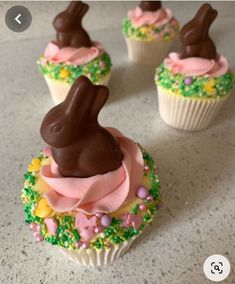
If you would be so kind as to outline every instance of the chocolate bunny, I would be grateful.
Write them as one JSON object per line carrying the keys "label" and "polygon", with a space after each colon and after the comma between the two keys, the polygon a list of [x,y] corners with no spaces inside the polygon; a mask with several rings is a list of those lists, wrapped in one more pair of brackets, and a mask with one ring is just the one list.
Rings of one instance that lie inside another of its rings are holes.
{"label": "chocolate bunny", "polygon": [[90,38],[88,34],[82,26],[82,19],[88,10],[89,6],[81,1],[72,1],[69,5],[66,10],[58,14],[55,18],[53,22],[54,27],[57,33],[56,36],[56,43],[60,48],[65,47],[77,47],[75,48],[84,47],[91,47],[92,43]]}
{"label": "chocolate bunny", "polygon": [[210,4],[204,3],[200,8],[194,18],[185,25],[182,29],[180,34],[181,44],[182,42],[181,49],[181,58],[195,57],[199,57],[209,59],[216,59],[217,55],[216,49],[215,45],[209,36],[209,29],[211,25],[215,19],[217,15],[217,11],[212,8]]}
{"label": "chocolate bunny", "polygon": [[160,9],[161,9],[161,1],[141,1],[139,7],[140,7],[142,11],[156,11]]}
{"label": "chocolate bunny", "polygon": [[83,178],[106,173],[118,169],[122,163],[123,155],[114,137],[104,128],[100,126],[97,120],[98,114],[105,103],[108,97],[109,92],[107,87],[93,85],[87,77],[81,76],[73,84],[65,100],[60,104],[51,109],[44,118],[40,129],[42,138],[52,147],[52,155],[59,168],[61,175],[67,177],[81,177]]}

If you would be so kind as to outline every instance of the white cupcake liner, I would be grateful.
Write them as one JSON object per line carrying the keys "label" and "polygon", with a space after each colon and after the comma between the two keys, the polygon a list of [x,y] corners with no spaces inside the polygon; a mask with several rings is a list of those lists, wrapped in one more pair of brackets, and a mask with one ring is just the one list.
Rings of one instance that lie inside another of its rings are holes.
{"label": "white cupcake liner", "polygon": [[127,43],[128,56],[131,61],[142,64],[146,65],[150,65],[159,66],[167,55],[168,55],[170,49],[174,41],[174,38],[173,40],[165,41],[156,40],[150,41],[146,41],[136,40],[129,38],[125,37],[126,45]]}
{"label": "white cupcake liner", "polygon": [[133,237],[128,241],[126,241],[122,243],[113,245],[109,248],[96,249],[94,248],[88,249],[72,250],[61,248],[60,249],[64,255],[66,255],[70,259],[81,265],[90,266],[102,266],[107,265],[111,263],[122,256],[123,255],[129,250],[133,242],[136,238],[136,237],[137,236]]}
{"label": "white cupcake liner", "polygon": [[222,107],[228,98],[229,94],[223,97],[219,98],[207,98],[209,99],[201,98],[188,98],[178,95],[176,95],[165,89],[161,87],[157,86],[158,92],[158,98],[159,110],[161,118],[163,119],[165,123],[173,127],[181,130],[196,131],[204,129],[211,125],[219,111]]}
{"label": "white cupcake liner", "polygon": [[[52,79],[45,75],[44,76],[51,94],[53,100],[56,105],[60,103],[64,100],[68,93],[71,87],[68,83],[57,80]],[[96,83],[96,84],[105,85],[107,86],[111,75],[111,72],[108,73],[102,80]]]}

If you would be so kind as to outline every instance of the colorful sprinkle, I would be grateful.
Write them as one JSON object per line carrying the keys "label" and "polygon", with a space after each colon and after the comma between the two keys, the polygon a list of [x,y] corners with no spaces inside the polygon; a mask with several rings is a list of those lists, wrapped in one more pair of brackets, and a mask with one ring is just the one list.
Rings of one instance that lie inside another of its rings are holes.
{"label": "colorful sprinkle", "polygon": [[184,80],[185,85],[191,85],[193,82],[193,78],[191,77],[186,77]]}
{"label": "colorful sprinkle", "polygon": [[46,199],[44,198],[42,198],[38,203],[36,208],[34,212],[35,216],[41,217],[39,218],[44,218],[48,216],[52,213],[53,210],[52,209],[49,205]]}
{"label": "colorful sprinkle", "polygon": [[148,195],[149,194],[147,189],[143,186],[142,186],[138,187],[138,188],[136,192],[136,196],[141,199],[145,199]]}
{"label": "colorful sprinkle", "polygon": [[101,219],[101,223],[104,227],[108,227],[111,223],[112,222],[112,218],[108,215],[104,214],[106,215],[103,215]]}
{"label": "colorful sprinkle", "polygon": [[[148,153],[143,151],[143,157],[145,161],[145,165],[148,166],[148,171],[144,178],[149,178],[150,188],[147,197],[151,195],[153,199],[152,201],[143,200],[144,203],[139,204],[139,202],[134,203],[127,215],[125,219],[121,219],[122,215],[113,217],[108,214],[98,212],[94,215],[88,216],[83,213],[77,213],[77,216],[61,214],[52,210],[49,206],[45,198],[41,198],[41,195],[35,191],[34,183],[37,183],[38,171],[28,172],[25,175],[25,187],[22,191],[22,200],[24,204],[25,218],[33,232],[36,243],[44,240],[52,244],[71,249],[86,249],[92,247],[99,249],[121,243],[139,234],[144,228],[147,223],[151,222],[158,209],[159,199],[159,191],[160,187],[158,178],[155,174],[155,165],[153,159]],[[41,160],[41,165],[48,160],[46,155],[43,153],[37,158]],[[50,229],[50,223],[53,223],[53,228]],[[40,217],[48,214],[50,215],[44,217]],[[37,217],[35,213],[40,215]],[[104,226],[101,220],[103,220]]]}

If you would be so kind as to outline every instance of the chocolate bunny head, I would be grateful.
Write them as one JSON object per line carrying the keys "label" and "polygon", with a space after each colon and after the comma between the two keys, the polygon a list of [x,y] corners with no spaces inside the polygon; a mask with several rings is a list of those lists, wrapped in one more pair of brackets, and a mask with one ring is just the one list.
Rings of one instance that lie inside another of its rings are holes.
{"label": "chocolate bunny head", "polygon": [[64,47],[68,46],[80,48],[78,47],[88,47],[92,46],[92,44],[89,36],[82,26],[82,20],[84,16],[87,12],[89,8],[89,6],[81,1],[72,1],[70,3],[65,11],[63,11],[56,16],[53,22],[53,25],[57,33],[56,37],[57,41],[56,42],[59,47]]}
{"label": "chocolate bunny head", "polygon": [[141,1],[139,7],[140,7],[142,11],[156,11],[160,9],[161,9],[161,1]]}
{"label": "chocolate bunny head", "polygon": [[56,106],[49,111],[44,118],[40,129],[42,138],[52,147],[52,155],[54,159],[59,166],[60,173],[65,176],[87,177],[112,171],[120,167],[123,157],[121,150],[114,137],[104,128],[99,125],[98,120],[98,114],[105,103],[108,97],[109,92],[107,87],[94,85],[90,81],[87,77],[81,76],[75,82],[71,88],[64,102]]}
{"label": "chocolate bunny head", "polygon": [[210,4],[204,3],[200,8],[194,18],[185,25],[182,29],[180,35],[180,39],[182,44],[181,49],[181,58],[194,57],[199,57],[211,59],[215,59],[217,55],[215,46],[213,42],[209,36],[209,29],[211,25],[215,19],[217,15],[217,11],[212,8]]}

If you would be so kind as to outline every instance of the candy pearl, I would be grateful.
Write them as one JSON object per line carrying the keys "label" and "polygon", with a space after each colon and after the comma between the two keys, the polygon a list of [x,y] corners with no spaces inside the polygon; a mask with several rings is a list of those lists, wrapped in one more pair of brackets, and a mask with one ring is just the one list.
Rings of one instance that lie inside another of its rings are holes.
{"label": "candy pearl", "polygon": [[75,248],[80,248],[82,245],[82,243],[80,242],[76,242],[75,244]]}
{"label": "candy pearl", "polygon": [[102,212],[98,212],[94,214],[96,215],[95,216],[100,219],[101,219],[104,214]]}
{"label": "candy pearl", "polygon": [[88,249],[90,245],[89,242],[83,242],[82,245],[83,250],[84,249]]}
{"label": "candy pearl", "polygon": [[144,167],[144,171],[148,171],[149,170],[149,166],[145,165]]}
{"label": "candy pearl", "polygon": [[145,199],[148,195],[148,191],[145,187],[141,186],[137,189],[136,194],[136,195],[138,198]]}
{"label": "candy pearl", "polygon": [[39,225],[37,225],[36,228],[37,231],[40,231],[41,230],[41,226]]}
{"label": "candy pearl", "polygon": [[35,238],[39,236],[40,236],[38,232],[35,231],[33,234],[33,235]]}
{"label": "candy pearl", "polygon": [[29,226],[31,230],[36,230],[36,224],[35,223],[31,223]]}
{"label": "candy pearl", "polygon": [[37,241],[35,242],[40,242],[44,239],[40,236],[39,236],[38,237],[37,236],[35,240]]}
{"label": "candy pearl", "polygon": [[108,227],[111,223],[112,221],[111,217],[105,214],[106,215],[103,215],[101,219],[101,223],[104,227]]}
{"label": "candy pearl", "polygon": [[191,85],[193,81],[193,78],[191,77],[187,77],[187,79],[186,77],[184,81],[185,85]]}
{"label": "candy pearl", "polygon": [[153,197],[154,196],[151,195],[147,196],[147,201],[153,201]]}
{"label": "candy pearl", "polygon": [[140,210],[142,211],[146,211],[146,206],[144,204],[140,204],[139,207]]}
{"label": "candy pearl", "polygon": [[97,226],[94,228],[94,232],[98,234],[98,233],[102,232],[102,227],[101,226]]}

